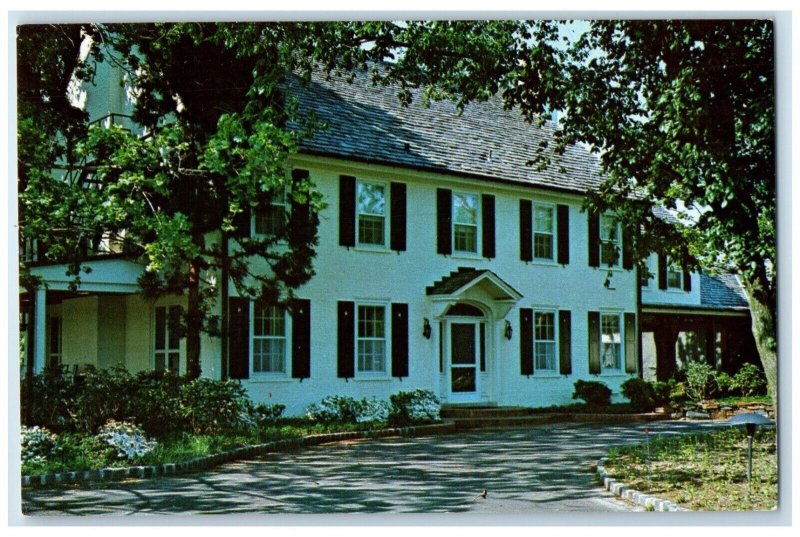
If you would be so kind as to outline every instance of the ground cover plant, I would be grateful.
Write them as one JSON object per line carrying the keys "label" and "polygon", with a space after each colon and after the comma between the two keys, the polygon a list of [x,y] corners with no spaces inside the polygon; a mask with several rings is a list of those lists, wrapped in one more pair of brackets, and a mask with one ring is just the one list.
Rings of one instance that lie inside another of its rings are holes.
{"label": "ground cover plant", "polygon": [[752,477],[749,487],[746,477],[747,440],[743,431],[735,426],[725,430],[709,434],[660,437],[649,434],[649,442],[643,438],[642,444],[611,449],[605,467],[611,477],[624,483],[632,489],[664,499],[693,510],[711,511],[770,510],[778,505],[776,433],[774,428],[759,428],[754,438]]}

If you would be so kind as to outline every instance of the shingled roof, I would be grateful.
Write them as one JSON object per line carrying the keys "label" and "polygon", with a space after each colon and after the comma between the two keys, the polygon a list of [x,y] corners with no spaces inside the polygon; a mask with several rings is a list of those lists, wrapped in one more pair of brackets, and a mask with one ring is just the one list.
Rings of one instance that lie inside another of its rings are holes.
{"label": "shingled roof", "polygon": [[526,122],[518,110],[504,110],[500,98],[493,98],[486,102],[468,104],[460,116],[454,103],[449,101],[432,102],[428,108],[420,104],[420,91],[413,91],[413,103],[405,108],[399,103],[397,86],[372,85],[369,73],[359,72],[351,84],[342,76],[314,74],[308,87],[292,79],[288,84],[291,93],[299,98],[301,114],[312,112],[329,126],[301,144],[301,153],[334,157],[366,162],[406,167],[470,177],[511,182],[570,192],[583,193],[600,185],[602,181],[596,157],[582,147],[568,147],[564,155],[555,155],[551,147],[544,152],[552,161],[543,172],[527,164],[535,158],[541,142],[552,142],[555,126],[549,122],[542,127]]}
{"label": "shingled roof", "polygon": [[700,284],[701,304],[703,307],[723,309],[748,309],[748,302],[743,289],[738,279],[734,274],[724,273],[713,275],[700,273]]}

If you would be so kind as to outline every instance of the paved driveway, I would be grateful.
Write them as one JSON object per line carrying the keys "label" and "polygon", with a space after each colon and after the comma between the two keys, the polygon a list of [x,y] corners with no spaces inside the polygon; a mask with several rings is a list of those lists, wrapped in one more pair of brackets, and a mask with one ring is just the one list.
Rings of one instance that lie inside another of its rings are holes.
{"label": "paved driveway", "polygon": [[[33,515],[316,513],[402,513],[467,512],[518,514],[551,511],[630,511],[642,509],[615,498],[596,485],[592,466],[611,446],[643,441],[643,425],[589,425],[569,423],[499,431],[483,431],[422,438],[394,438],[330,444],[268,455],[259,459],[226,464],[204,473],[122,483],[100,484],[87,488],[59,488],[23,491],[23,513]],[[654,434],[673,434],[718,426],[710,423],[661,423],[649,425]],[[487,491],[486,499],[480,496],[482,489]]]}

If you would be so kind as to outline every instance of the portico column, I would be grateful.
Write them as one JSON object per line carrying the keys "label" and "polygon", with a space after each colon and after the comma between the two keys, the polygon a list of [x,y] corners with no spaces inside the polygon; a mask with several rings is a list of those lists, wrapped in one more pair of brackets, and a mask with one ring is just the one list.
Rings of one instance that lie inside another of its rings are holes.
{"label": "portico column", "polygon": [[34,318],[35,322],[34,349],[34,373],[42,373],[46,362],[45,355],[46,349],[45,345],[46,341],[46,290],[43,286],[36,289],[35,302],[35,311]]}

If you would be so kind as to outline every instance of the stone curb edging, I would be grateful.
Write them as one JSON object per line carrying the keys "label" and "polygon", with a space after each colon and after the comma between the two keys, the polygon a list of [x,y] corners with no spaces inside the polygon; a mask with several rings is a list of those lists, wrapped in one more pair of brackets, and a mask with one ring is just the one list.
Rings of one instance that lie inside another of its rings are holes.
{"label": "stone curb edging", "polygon": [[660,499],[654,496],[648,495],[628,487],[623,483],[610,477],[604,466],[607,459],[604,457],[597,462],[597,473],[602,481],[604,488],[619,497],[645,507],[654,511],[665,512],[690,512],[691,510],[680,506],[670,501]]}
{"label": "stone curb edging", "polygon": [[274,441],[261,444],[240,447],[224,452],[191,459],[183,462],[146,466],[140,466],[54,473],[38,475],[22,475],[22,487],[30,487],[63,484],[76,484],[101,481],[107,482],[133,478],[138,479],[187,473],[209,469],[220,464],[257,456],[284,449],[305,446],[310,446],[346,440],[395,436],[414,436],[428,434],[443,434],[455,431],[455,423],[448,421],[440,423],[408,427],[391,428],[368,431],[355,431],[320,434]]}

